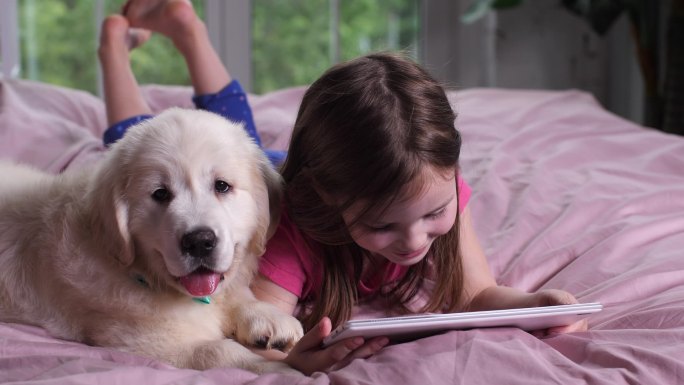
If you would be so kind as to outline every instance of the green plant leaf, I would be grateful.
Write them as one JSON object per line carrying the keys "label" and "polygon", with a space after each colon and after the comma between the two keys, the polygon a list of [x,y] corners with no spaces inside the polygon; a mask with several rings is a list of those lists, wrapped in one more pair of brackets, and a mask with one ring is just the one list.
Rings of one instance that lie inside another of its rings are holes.
{"label": "green plant leaf", "polygon": [[461,17],[461,21],[466,24],[471,24],[475,22],[485,16],[488,12],[492,10],[495,0],[474,0],[470,5],[465,12]]}

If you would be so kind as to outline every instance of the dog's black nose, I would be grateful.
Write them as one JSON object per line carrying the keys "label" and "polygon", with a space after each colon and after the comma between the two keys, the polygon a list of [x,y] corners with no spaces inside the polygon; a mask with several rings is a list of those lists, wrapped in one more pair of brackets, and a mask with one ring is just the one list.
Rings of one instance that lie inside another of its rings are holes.
{"label": "dog's black nose", "polygon": [[195,258],[204,258],[210,255],[217,243],[217,238],[215,234],[211,229],[205,228],[199,228],[184,235],[181,240],[181,249],[183,253],[186,253]]}

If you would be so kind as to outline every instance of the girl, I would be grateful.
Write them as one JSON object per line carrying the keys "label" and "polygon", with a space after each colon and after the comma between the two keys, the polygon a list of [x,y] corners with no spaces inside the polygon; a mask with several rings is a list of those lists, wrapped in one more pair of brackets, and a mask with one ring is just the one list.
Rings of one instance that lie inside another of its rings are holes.
{"label": "girl", "polygon": [[[282,173],[286,185],[285,214],[262,259],[259,276],[252,287],[258,298],[276,304],[287,313],[294,313],[298,305],[302,305],[298,315],[308,333],[284,360],[306,373],[323,369],[338,362],[371,355],[388,342],[386,338],[346,340],[324,350],[319,349],[320,341],[335,327],[351,317],[354,306],[371,301],[390,312],[455,312],[577,303],[572,294],[552,289],[529,294],[496,284],[475,234],[467,204],[471,190],[461,178],[458,165],[461,139],[454,125],[455,116],[443,89],[427,72],[411,61],[391,54],[372,54],[333,67],[308,88],[300,107]],[[581,322],[554,331],[586,330],[586,322]],[[417,304],[418,293],[432,285],[426,301]]]}

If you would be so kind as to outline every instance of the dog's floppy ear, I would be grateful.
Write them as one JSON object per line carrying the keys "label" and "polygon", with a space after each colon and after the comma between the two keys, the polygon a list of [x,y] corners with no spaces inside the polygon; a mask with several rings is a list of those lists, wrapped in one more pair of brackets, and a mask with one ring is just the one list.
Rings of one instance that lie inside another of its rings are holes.
{"label": "dog's floppy ear", "polygon": [[125,173],[112,171],[118,165],[107,158],[102,164],[90,182],[89,194],[91,226],[95,244],[100,244],[106,254],[115,258],[126,267],[134,261],[134,252],[132,240],[128,227],[129,205],[124,192],[126,186]]}
{"label": "dog's floppy ear", "polygon": [[283,189],[282,177],[273,167],[266,157],[264,156],[259,163],[257,186],[255,193],[257,202],[258,218],[257,233],[253,239],[253,246],[258,255],[263,254],[267,242],[274,233],[279,223],[282,205]]}

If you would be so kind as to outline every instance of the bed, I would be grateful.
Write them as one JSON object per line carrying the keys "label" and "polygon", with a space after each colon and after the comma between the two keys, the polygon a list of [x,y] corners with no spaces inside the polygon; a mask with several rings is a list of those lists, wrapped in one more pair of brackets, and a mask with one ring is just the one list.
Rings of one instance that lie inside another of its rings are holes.
{"label": "bed", "polygon": [[[558,288],[572,292],[581,302],[602,302],[605,310],[589,317],[589,331],[539,338],[513,328],[483,329],[450,332],[388,347],[367,360],[356,360],[343,369],[302,378],[271,374],[259,376],[242,370],[227,368],[200,371],[177,369],[157,361],[109,349],[54,339],[37,327],[0,322],[0,383],[21,384],[372,384],[684,384],[684,139],[641,127],[605,111],[590,94],[574,90],[552,91],[488,89],[449,91],[449,96],[459,114],[457,125],[463,134],[462,173],[473,189],[471,208],[477,231],[498,282],[523,289]],[[104,150],[97,139],[105,126],[103,102],[87,93],[23,80],[0,80],[0,157],[20,160],[53,172],[94,162]],[[268,148],[285,149],[304,87],[250,96],[258,127]],[[145,96],[156,111],[172,105],[189,106],[190,88],[152,85],[144,88]]]}

